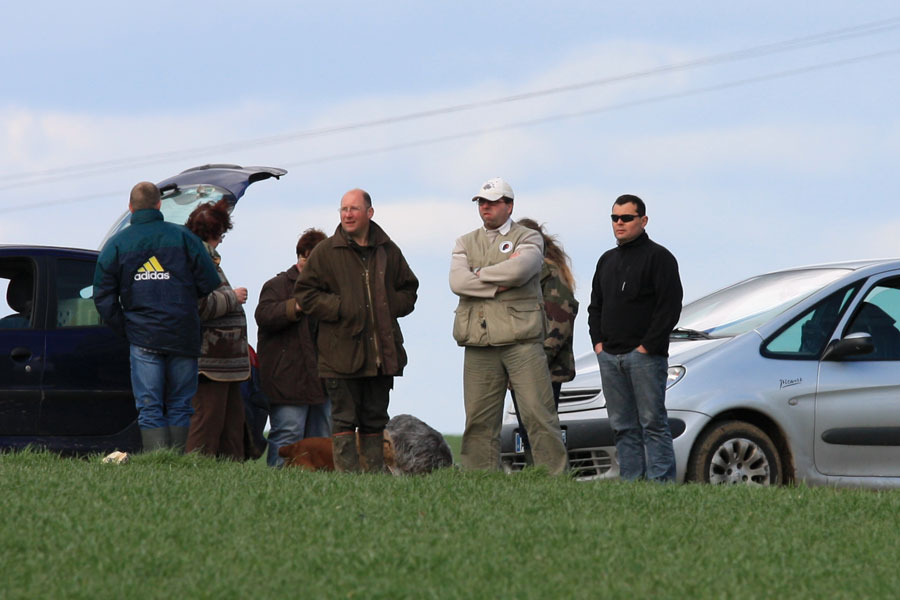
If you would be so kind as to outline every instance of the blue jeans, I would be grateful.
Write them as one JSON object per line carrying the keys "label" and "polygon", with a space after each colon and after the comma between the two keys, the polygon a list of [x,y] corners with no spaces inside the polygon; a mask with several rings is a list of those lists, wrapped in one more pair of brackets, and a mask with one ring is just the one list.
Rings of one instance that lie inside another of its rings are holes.
{"label": "blue jeans", "polygon": [[284,459],[278,455],[278,449],[309,437],[331,437],[332,424],[331,419],[331,401],[329,397],[323,404],[313,405],[271,405],[269,414],[270,426],[268,442],[267,465],[280,468],[284,463]]}
{"label": "blue jeans", "polygon": [[601,352],[597,357],[600,369],[603,391],[612,428],[614,432],[621,480],[647,479],[661,481],[675,481],[676,469],[672,438],[665,406],[665,390],[667,375],[667,357],[643,354],[636,351],[618,355]]}
{"label": "blue jeans", "polygon": [[189,427],[193,410],[191,402],[197,390],[198,378],[198,359],[194,357],[163,354],[148,351],[135,345],[130,345],[131,378],[132,388],[138,414],[138,424],[141,429],[152,429],[162,427]]}

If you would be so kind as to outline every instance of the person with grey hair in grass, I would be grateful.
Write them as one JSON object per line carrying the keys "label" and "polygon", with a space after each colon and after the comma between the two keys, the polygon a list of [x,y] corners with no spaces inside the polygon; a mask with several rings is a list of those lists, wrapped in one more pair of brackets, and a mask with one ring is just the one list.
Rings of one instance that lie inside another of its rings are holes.
{"label": "person with grey hair in grass", "polygon": [[392,475],[417,475],[430,473],[437,469],[452,466],[453,462],[451,450],[442,434],[414,416],[403,413],[390,419],[385,428],[385,462]]}

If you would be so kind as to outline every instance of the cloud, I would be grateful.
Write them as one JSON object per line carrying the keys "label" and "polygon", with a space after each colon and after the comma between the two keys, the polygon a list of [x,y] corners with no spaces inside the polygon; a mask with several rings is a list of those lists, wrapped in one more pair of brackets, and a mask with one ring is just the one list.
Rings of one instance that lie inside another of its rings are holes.
{"label": "cloud", "polygon": [[[268,129],[262,116],[267,119],[272,107],[254,103],[243,102],[234,106],[211,107],[201,112],[125,114],[97,114],[56,110],[47,111],[18,107],[0,107],[0,130],[3,134],[3,144],[0,148],[0,157],[9,173],[65,167],[91,162],[116,161],[123,158],[144,157],[161,153],[176,153],[175,162],[185,161],[179,156],[185,150],[213,146],[238,139],[246,139]],[[201,159],[205,153],[201,152],[192,161]]]}
{"label": "cloud", "polygon": [[877,223],[867,229],[865,235],[853,240],[854,252],[855,257],[862,258],[880,258],[897,257],[900,253],[898,249],[898,240],[900,240],[900,219],[893,219]]}
{"label": "cloud", "polygon": [[[196,153],[193,157],[174,153],[168,167],[140,167],[131,171],[166,173],[196,164],[224,161],[297,165],[291,178],[311,179],[348,174],[348,167],[362,174],[390,168],[392,178],[424,180],[435,188],[447,187],[465,194],[487,177],[500,174],[513,180],[532,172],[553,169],[569,160],[573,154],[591,158],[604,148],[622,165],[640,158],[649,148],[650,163],[669,169],[664,150],[677,144],[684,152],[682,163],[702,164],[711,140],[666,138],[634,140],[633,133],[597,132],[598,122],[565,121],[544,127],[525,127],[490,133],[483,131],[540,117],[600,107],[646,93],[680,89],[691,77],[684,72],[630,81],[398,123],[261,145]],[[302,132],[508,96],[616,74],[638,72],[684,59],[690,54],[679,47],[628,42],[581,45],[553,65],[521,81],[508,81],[495,77],[432,93],[356,95],[313,113],[298,111],[275,98],[244,100],[232,105],[218,98],[202,111],[104,115],[0,107],[0,130],[5,132],[0,160],[11,173],[82,164],[86,155],[101,160],[142,156],[220,145],[242,139],[249,141],[290,132]],[[370,151],[480,130],[484,132],[469,138],[395,152],[370,154],[351,161],[304,166],[304,161],[341,154]],[[714,146],[719,151],[728,140]]]}
{"label": "cloud", "polygon": [[871,139],[871,132],[862,132],[856,127],[810,123],[784,126],[760,125],[743,125],[703,130],[691,129],[656,135],[645,135],[630,139],[620,139],[609,157],[621,168],[651,171],[660,174],[685,174],[738,168],[775,170],[784,173],[811,173],[842,171],[852,168],[853,158],[866,149],[866,140]]}

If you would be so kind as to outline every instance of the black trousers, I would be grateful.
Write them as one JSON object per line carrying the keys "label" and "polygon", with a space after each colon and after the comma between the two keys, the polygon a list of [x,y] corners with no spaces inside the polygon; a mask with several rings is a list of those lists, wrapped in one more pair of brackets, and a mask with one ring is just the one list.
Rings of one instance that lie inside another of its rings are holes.
{"label": "black trousers", "polygon": [[382,433],[389,419],[388,415],[389,395],[393,385],[393,376],[379,376],[347,379],[325,378],[326,389],[332,403],[332,433],[336,434],[359,431],[361,435]]}

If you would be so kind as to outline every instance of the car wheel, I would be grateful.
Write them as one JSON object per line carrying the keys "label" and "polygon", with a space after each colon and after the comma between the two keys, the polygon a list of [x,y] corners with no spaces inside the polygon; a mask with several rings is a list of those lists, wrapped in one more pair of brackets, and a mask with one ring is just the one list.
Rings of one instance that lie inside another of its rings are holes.
{"label": "car wheel", "polygon": [[686,475],[686,480],[715,484],[777,485],[783,482],[781,459],[774,444],[767,434],[757,427],[748,423],[737,421],[728,421],[717,425],[703,433],[697,441],[691,454]]}

